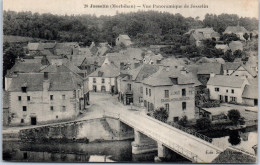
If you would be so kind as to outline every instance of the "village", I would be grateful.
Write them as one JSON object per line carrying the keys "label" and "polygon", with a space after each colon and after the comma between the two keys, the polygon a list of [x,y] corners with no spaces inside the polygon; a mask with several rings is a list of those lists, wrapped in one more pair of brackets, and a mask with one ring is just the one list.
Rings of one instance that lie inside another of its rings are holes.
{"label": "village", "polygon": [[[54,42],[45,42],[29,43],[24,49],[28,58],[17,58],[14,66],[10,69],[5,77],[4,100],[4,126],[18,126],[43,124],[73,119],[88,110],[89,102],[91,93],[103,93],[117,96],[120,103],[141,108],[145,108],[148,115],[160,107],[164,107],[168,114],[167,122],[177,122],[184,117],[191,121],[207,117],[213,122],[226,122],[230,120],[227,116],[229,110],[236,109],[242,112],[247,111],[250,115],[242,116],[244,120],[257,122],[257,107],[258,103],[257,92],[257,84],[258,62],[257,54],[253,52],[248,53],[247,62],[238,57],[232,62],[226,62],[221,58],[211,58],[203,57],[199,59],[192,59],[177,57],[164,57],[160,54],[160,50],[168,45],[150,45],[150,47],[141,48],[134,45],[128,35],[124,34],[116,37],[116,44],[114,48],[106,42],[97,44],[93,43],[88,47],[80,47],[79,43],[73,42],[60,43]],[[216,48],[224,52],[229,50],[233,53],[238,50],[243,51],[243,46],[247,41],[243,36],[248,32],[244,27],[236,26],[227,28],[224,33],[237,35],[240,39],[239,41],[232,41],[229,45],[217,44]],[[190,42],[199,47],[203,40],[210,39],[219,41],[220,35],[211,28],[202,28],[200,29],[193,29],[186,33],[190,38]],[[251,35],[252,39],[258,34]]]}
{"label": "village", "polygon": [[[147,47],[138,47],[127,34],[120,34],[115,41],[116,45],[112,46],[108,42],[98,43],[93,43],[89,46],[82,46],[77,42],[61,42],[51,41],[29,42],[23,49],[27,56],[16,58],[14,66],[8,71],[4,79],[3,100],[3,119],[4,133],[9,133],[13,130],[20,130],[37,126],[92,119],[93,114],[102,114],[107,110],[113,113],[121,113],[138,114],[152,117],[173,127],[198,137],[198,132],[202,134],[203,140],[207,139],[206,135],[215,131],[236,130],[257,126],[258,100],[257,92],[258,88],[258,61],[257,52],[248,51],[240,58],[235,58],[233,62],[226,61],[222,58],[210,58],[206,57],[192,58],[177,56],[163,56],[162,49],[168,48],[172,45],[151,45]],[[216,42],[215,48],[224,54],[228,50],[232,55],[244,51],[246,46],[252,41],[258,40],[258,32],[250,32],[239,26],[229,26],[222,35],[234,35],[240,39],[226,44],[220,40],[221,35],[210,28],[191,29],[186,34],[190,43],[198,47],[204,46],[205,40]]]}

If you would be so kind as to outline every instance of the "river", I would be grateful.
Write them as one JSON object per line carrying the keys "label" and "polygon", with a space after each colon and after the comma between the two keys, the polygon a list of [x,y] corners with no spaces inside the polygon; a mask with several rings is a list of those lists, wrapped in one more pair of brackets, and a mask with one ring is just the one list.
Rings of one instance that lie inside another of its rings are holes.
{"label": "river", "polygon": [[[140,154],[136,155],[132,154],[132,148],[131,144],[132,140],[125,140],[123,141],[97,142],[87,143],[38,143],[10,142],[3,142],[3,159],[7,161],[19,161],[42,162],[88,162],[91,156],[97,156],[95,155],[105,156],[114,161],[119,162],[154,162],[154,157],[157,156],[157,152],[152,152],[144,154]],[[219,143],[225,147],[232,146],[243,149],[249,152],[254,153],[253,147],[257,142],[257,130],[247,130],[245,131],[237,131],[229,132],[229,135],[225,135],[221,137],[213,137],[213,143]],[[183,158],[176,156],[176,154],[171,154],[165,162],[184,163],[189,163],[189,161]],[[171,156],[175,155],[175,157]]]}

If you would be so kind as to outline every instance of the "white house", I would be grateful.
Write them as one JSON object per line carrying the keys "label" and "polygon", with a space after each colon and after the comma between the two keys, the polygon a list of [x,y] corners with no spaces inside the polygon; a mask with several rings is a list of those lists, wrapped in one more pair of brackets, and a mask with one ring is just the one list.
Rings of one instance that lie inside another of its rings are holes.
{"label": "white house", "polygon": [[192,119],[195,118],[195,87],[193,78],[185,71],[178,71],[173,68],[166,67],[160,70],[142,81],[143,85],[143,97],[144,105],[149,112],[150,112],[157,108],[161,107],[165,107],[169,114],[168,121],[172,121],[176,122],[184,116],[187,116],[188,119]]}
{"label": "white house", "polygon": [[257,75],[256,71],[252,70],[252,69],[245,65],[242,65],[238,67],[234,72],[229,75],[234,76],[249,78],[252,79],[250,78],[255,78]]}
{"label": "white house", "polygon": [[97,92],[116,93],[117,93],[117,78],[120,74],[120,69],[116,67],[113,63],[109,63],[109,62],[105,60],[101,67],[89,75],[88,79],[88,83],[89,91]]}
{"label": "white house", "polygon": [[218,75],[211,74],[211,76],[207,84],[207,88],[209,89],[210,97],[210,99],[215,100],[219,100],[225,102],[234,102],[242,104],[243,103],[242,99],[242,95],[245,85],[249,84],[248,83],[247,79],[239,77],[234,76]]}
{"label": "white house", "polygon": [[119,35],[116,39],[116,45],[119,45],[123,44],[124,46],[129,47],[131,44],[132,46],[132,43],[130,37],[127,35]]}

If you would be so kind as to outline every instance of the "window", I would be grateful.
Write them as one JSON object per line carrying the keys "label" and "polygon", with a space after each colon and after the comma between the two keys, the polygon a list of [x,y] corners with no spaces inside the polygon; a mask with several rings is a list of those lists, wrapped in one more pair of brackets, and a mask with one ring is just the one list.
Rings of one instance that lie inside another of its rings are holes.
{"label": "window", "polygon": [[147,103],[145,99],[144,102],[144,107],[147,107]]}
{"label": "window", "polygon": [[228,93],[228,89],[227,88],[226,93]]}
{"label": "window", "polygon": [[52,106],[50,106],[50,110],[53,111],[54,109],[54,107]]}
{"label": "window", "polygon": [[219,92],[219,88],[215,88],[215,91],[218,92]]}
{"label": "window", "polygon": [[96,83],[96,78],[93,78],[93,83]]}
{"label": "window", "polygon": [[30,96],[27,96],[27,101],[30,101]]}
{"label": "window", "polygon": [[129,92],[130,90],[131,92],[131,84],[127,84]]}
{"label": "window", "polygon": [[146,95],[148,95],[148,89],[146,87]]}
{"label": "window", "polygon": [[53,100],[54,99],[53,95],[50,95],[50,100]]}
{"label": "window", "polygon": [[182,102],[182,110],[186,110],[186,102]]}
{"label": "window", "polygon": [[151,89],[149,89],[149,96],[151,96]]}
{"label": "window", "polygon": [[237,98],[236,97],[232,97],[231,95],[230,99],[232,102],[236,102],[237,100]]}
{"label": "window", "polygon": [[139,103],[142,103],[143,102],[143,98],[141,97],[139,97]]}
{"label": "window", "polygon": [[175,117],[173,118],[174,122],[178,122],[179,121],[179,117]]}
{"label": "window", "polygon": [[21,123],[24,123],[24,119],[21,119]]}
{"label": "window", "polygon": [[231,93],[234,93],[234,89],[233,90],[232,88]]}
{"label": "window", "polygon": [[169,98],[169,90],[165,90],[165,98]]}
{"label": "window", "polygon": [[62,100],[65,100],[66,96],[64,95],[62,95]]}
{"label": "window", "polygon": [[182,96],[186,96],[186,89],[182,89]]}
{"label": "window", "polygon": [[140,93],[143,94],[143,87],[140,87]]}
{"label": "window", "polygon": [[62,111],[66,111],[66,106],[62,106]]}
{"label": "window", "polygon": [[18,100],[21,101],[22,99],[22,97],[20,96],[18,96]]}
{"label": "window", "polygon": [[165,104],[165,108],[168,112],[169,110],[169,104],[167,104],[169,103]]}
{"label": "window", "polygon": [[103,77],[102,79],[102,83],[105,83],[105,79]]}
{"label": "window", "polygon": [[27,111],[27,107],[25,106],[23,106],[23,111]]}
{"label": "window", "polygon": [[27,91],[27,87],[21,87],[23,93],[26,93]]}

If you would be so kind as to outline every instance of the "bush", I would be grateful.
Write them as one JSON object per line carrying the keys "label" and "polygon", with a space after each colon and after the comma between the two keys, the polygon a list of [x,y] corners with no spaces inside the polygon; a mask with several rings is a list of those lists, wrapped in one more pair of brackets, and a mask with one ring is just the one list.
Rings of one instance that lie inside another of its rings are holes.
{"label": "bush", "polygon": [[153,112],[153,117],[158,120],[164,122],[168,121],[167,120],[169,115],[167,110],[163,107],[162,107],[155,109]]}
{"label": "bush", "polygon": [[238,110],[234,109],[228,111],[228,115],[229,119],[233,122],[234,125],[237,125],[239,120],[241,116],[240,117],[240,112]]}
{"label": "bush", "polygon": [[207,129],[211,127],[211,120],[209,118],[203,117],[205,118],[198,119],[196,122],[196,127],[201,130]]}
{"label": "bush", "polygon": [[178,122],[178,124],[185,127],[187,124],[188,123],[188,119],[186,115],[182,117]]}

